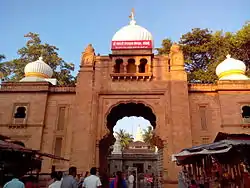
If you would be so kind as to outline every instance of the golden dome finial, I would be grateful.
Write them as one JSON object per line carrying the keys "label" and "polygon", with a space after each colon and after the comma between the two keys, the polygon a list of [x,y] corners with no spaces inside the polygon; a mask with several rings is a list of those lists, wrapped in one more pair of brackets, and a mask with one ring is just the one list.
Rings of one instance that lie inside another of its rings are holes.
{"label": "golden dome finial", "polygon": [[39,61],[43,61],[43,57],[41,55],[39,58]]}
{"label": "golden dome finial", "polygon": [[131,13],[129,17],[131,19],[130,24],[132,25],[136,23],[135,18],[135,12],[133,7]]}

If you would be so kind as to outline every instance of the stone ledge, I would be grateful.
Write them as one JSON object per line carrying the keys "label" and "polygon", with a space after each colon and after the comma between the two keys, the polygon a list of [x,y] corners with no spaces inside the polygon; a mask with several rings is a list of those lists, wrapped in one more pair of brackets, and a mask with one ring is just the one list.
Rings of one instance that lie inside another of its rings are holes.
{"label": "stone ledge", "polygon": [[15,128],[22,128],[37,127],[42,127],[45,125],[43,124],[26,124],[28,123],[22,124],[14,124],[10,123],[12,124],[0,124],[0,127],[6,127],[14,129]]}
{"label": "stone ledge", "polygon": [[45,82],[5,82],[3,83],[2,83],[0,88],[0,92],[42,92],[59,93],[75,93],[75,86],[54,86],[49,83]]}
{"label": "stone ledge", "polygon": [[227,91],[250,91],[250,81],[248,80],[244,81],[217,81],[215,84],[211,83],[206,84],[202,83],[190,83],[188,84],[188,88],[189,92],[210,92]]}
{"label": "stone ledge", "polygon": [[189,83],[188,86],[188,91],[191,92],[215,92],[217,89],[217,85],[215,84],[211,84],[195,83]]}
{"label": "stone ledge", "polygon": [[[99,96],[103,96],[106,97],[104,96],[120,95],[125,95],[129,96],[136,95],[148,95],[148,96],[152,95],[154,99],[156,99],[154,98],[160,99],[159,96],[154,96],[157,95],[164,95],[166,91],[164,90],[160,91],[131,91],[127,92],[121,91],[102,91],[98,93]],[[136,100],[138,99],[134,98],[136,102]]]}
{"label": "stone ledge", "polygon": [[52,86],[49,88],[49,92],[54,93],[75,93],[76,91],[75,86]]}
{"label": "stone ledge", "polygon": [[47,92],[49,90],[49,86],[52,84],[45,82],[6,82],[2,83],[0,88],[0,92],[40,92]]}
{"label": "stone ledge", "polygon": [[118,80],[118,81],[121,80],[135,80],[133,81],[142,80],[146,80],[148,81],[152,79],[153,75],[152,73],[111,73],[110,76],[111,77],[113,81]]}
{"label": "stone ledge", "polygon": [[246,124],[222,124],[221,127],[237,127],[246,128],[250,128],[250,124],[248,123]]}

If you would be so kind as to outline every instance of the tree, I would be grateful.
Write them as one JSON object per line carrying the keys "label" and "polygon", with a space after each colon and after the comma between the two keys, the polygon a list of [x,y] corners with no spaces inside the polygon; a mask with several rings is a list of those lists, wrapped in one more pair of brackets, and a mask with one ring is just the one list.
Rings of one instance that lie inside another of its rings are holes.
{"label": "tree", "polygon": [[150,144],[150,145],[153,149],[154,145],[153,140],[153,130],[152,126],[148,126],[146,130],[145,128],[143,131],[143,138],[144,142]]}
{"label": "tree", "polygon": [[171,46],[172,46],[173,42],[172,43],[171,39],[168,38],[163,40],[161,46],[163,47],[159,48],[156,48],[156,50],[157,50],[159,55],[169,54]]}
{"label": "tree", "polygon": [[3,63],[1,63],[4,58],[5,60],[5,56],[2,54],[0,54],[0,79],[3,79],[6,75],[7,77],[7,71],[6,73],[5,67]]}
{"label": "tree", "polygon": [[8,78],[13,81],[18,81],[24,77],[24,67],[25,67],[27,63],[35,61],[41,56],[43,57],[43,61],[47,63],[52,69],[54,72],[53,77],[57,79],[60,86],[61,85],[71,85],[75,83],[75,78],[71,75],[71,71],[75,70],[74,69],[74,65],[72,63],[68,63],[66,62],[60,57],[59,56],[57,51],[59,50],[56,46],[50,45],[46,43],[43,44],[40,39],[39,34],[33,33],[30,32],[23,37],[29,38],[26,44],[27,45],[22,48],[18,50],[18,55],[20,55],[20,57],[11,61],[5,62],[3,63],[7,72],[8,72]]}
{"label": "tree", "polygon": [[243,26],[241,30],[240,30],[235,34],[234,39],[232,42],[234,47],[233,50],[233,55],[239,59],[246,63],[247,69],[247,75],[250,76],[250,21],[246,22],[244,26]]}
{"label": "tree", "polygon": [[[187,71],[188,75],[188,81],[215,82],[218,78],[215,73],[216,66],[225,59],[227,54],[229,54],[234,58],[241,60],[246,63],[247,69],[247,75],[250,75],[250,22],[247,22],[239,31],[235,33],[219,31],[212,32],[211,30],[207,29],[194,28],[189,32],[183,35],[178,43],[181,45],[184,55],[185,63],[185,67]],[[159,54],[164,54],[169,52],[169,45],[162,45],[162,48],[157,49]],[[164,39],[162,43],[167,42],[165,41],[169,39]]]}
{"label": "tree", "polygon": [[133,136],[125,131],[124,129],[119,129],[118,133],[117,131],[116,133],[119,139],[120,139],[120,144],[121,142],[122,149],[127,148],[130,143],[133,142]]}

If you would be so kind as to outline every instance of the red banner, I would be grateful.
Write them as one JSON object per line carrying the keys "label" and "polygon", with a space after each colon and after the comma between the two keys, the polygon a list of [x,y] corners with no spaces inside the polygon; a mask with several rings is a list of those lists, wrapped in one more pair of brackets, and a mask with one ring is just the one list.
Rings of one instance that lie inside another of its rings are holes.
{"label": "red banner", "polygon": [[113,50],[130,49],[152,49],[152,41],[150,40],[138,40],[136,41],[112,41],[112,45],[111,49]]}

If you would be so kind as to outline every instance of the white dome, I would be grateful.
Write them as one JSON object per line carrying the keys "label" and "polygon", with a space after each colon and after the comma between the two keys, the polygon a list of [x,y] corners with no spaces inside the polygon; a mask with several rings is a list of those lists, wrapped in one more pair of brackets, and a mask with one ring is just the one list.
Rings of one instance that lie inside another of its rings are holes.
{"label": "white dome", "polygon": [[123,27],[115,33],[115,34],[112,39],[112,41],[136,41],[145,40],[149,40],[153,41],[153,38],[151,33],[146,29],[140,26],[135,24],[136,23],[131,23],[128,25]]}
{"label": "white dome", "polygon": [[29,63],[25,66],[24,73],[25,71],[25,77],[30,77],[47,78],[51,78],[53,74],[53,71],[49,65],[45,63],[42,59],[42,57],[40,57],[39,60]]}
{"label": "white dome", "polygon": [[151,33],[146,29],[138,25],[136,25],[136,22],[134,18],[134,14],[132,10],[131,15],[131,17],[130,15],[131,20],[129,25],[123,27],[115,33],[112,39],[112,49],[143,49],[141,48],[152,49],[153,47],[153,37]]}
{"label": "white dome", "polygon": [[245,75],[246,67],[245,63],[239,60],[230,57],[232,56],[228,55],[227,54],[227,58],[216,67],[216,74],[219,78],[219,80],[245,80],[249,78],[246,76]]}

